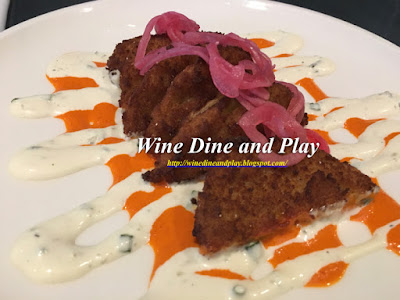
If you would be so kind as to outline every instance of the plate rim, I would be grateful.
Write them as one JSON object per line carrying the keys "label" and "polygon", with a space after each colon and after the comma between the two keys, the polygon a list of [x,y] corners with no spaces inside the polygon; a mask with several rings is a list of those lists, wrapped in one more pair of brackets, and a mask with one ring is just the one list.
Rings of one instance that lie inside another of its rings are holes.
{"label": "plate rim", "polygon": [[[330,15],[307,8],[306,8],[292,4],[284,3],[271,0],[253,0],[257,2],[267,3],[270,5],[284,9],[297,10],[319,17],[325,18],[333,22],[337,22],[352,29],[353,30],[358,31],[380,43],[383,43],[387,46],[400,53],[400,47],[392,42],[370,31],[352,23]],[[92,0],[90,1],[58,9],[35,17],[22,22],[6,29],[0,33],[0,42],[7,37],[13,34],[16,34],[28,27],[47,20],[49,18],[55,17],[62,14],[70,13],[83,7],[89,5],[92,7],[92,11],[95,6],[105,5],[104,3],[116,2],[116,0]],[[260,9],[250,8],[256,11],[260,11]],[[119,2],[123,2],[128,0],[117,0]],[[238,2],[240,0],[232,0]]]}

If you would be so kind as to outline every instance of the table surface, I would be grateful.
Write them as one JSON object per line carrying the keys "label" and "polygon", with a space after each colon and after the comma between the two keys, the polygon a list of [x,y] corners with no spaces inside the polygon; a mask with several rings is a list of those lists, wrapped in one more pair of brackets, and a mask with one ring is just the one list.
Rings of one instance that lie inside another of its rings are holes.
{"label": "table surface", "polygon": [[[307,8],[327,14],[341,19],[354,24],[375,33],[384,38],[400,46],[400,0],[305,0],[280,0],[279,2],[291,4]],[[26,20],[50,11],[76,4],[86,2],[86,0],[10,0],[6,24],[7,28]]]}

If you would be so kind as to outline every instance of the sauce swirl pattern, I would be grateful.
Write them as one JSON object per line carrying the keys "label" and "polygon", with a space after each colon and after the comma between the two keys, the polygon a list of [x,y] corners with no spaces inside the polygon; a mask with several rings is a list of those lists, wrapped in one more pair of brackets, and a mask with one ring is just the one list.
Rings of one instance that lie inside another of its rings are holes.
{"label": "sauce swirl pattern", "polygon": [[[225,252],[211,258],[201,256],[191,234],[194,207],[190,200],[202,187],[201,181],[169,186],[155,186],[141,180],[141,172],[153,167],[154,161],[145,154],[137,154],[136,139],[125,140],[117,106],[119,97],[118,74],[109,74],[105,67],[107,54],[74,52],[64,55],[50,64],[46,76],[56,89],[53,94],[13,99],[9,111],[16,116],[26,118],[40,118],[53,116],[65,122],[67,132],[53,139],[22,150],[15,155],[8,166],[15,177],[31,180],[43,180],[64,176],[97,165],[106,164],[110,169],[114,179],[107,193],[68,212],[31,228],[20,236],[12,250],[11,259],[24,273],[37,282],[54,283],[75,279],[95,268],[132,252],[147,244],[153,247],[155,258],[149,291],[142,299],[208,299],[211,290],[215,299],[263,299],[278,295],[298,287],[330,286],[343,277],[349,264],[354,260],[373,251],[386,248],[399,255],[400,235],[400,205],[382,191],[371,203],[352,216],[347,215],[338,220],[318,222],[302,229],[296,228],[274,239]],[[400,96],[388,92],[360,99],[346,99],[330,98],[313,82],[315,77],[330,74],[335,68],[330,60],[317,56],[310,57],[294,55],[302,46],[302,38],[289,33],[278,31],[249,35],[272,60],[277,80],[287,81],[303,87],[315,101],[306,106],[310,119],[308,127],[324,134],[331,146],[332,155],[347,160],[366,174],[374,177],[399,168],[400,134]],[[110,216],[121,209],[129,211],[131,222],[95,246],[79,246],[75,242],[78,236],[93,224]],[[365,243],[349,247],[343,245],[336,231],[337,224],[348,219],[365,224],[371,231],[371,239]],[[354,135],[355,144],[346,144],[329,137],[330,131],[344,128]],[[264,267],[270,271],[262,273],[256,271]],[[66,228],[70,230],[60,232],[59,228]]]}

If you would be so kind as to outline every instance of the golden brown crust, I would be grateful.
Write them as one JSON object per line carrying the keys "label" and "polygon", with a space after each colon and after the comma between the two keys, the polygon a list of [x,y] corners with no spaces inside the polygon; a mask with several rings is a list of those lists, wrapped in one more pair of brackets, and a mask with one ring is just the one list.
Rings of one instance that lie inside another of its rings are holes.
{"label": "golden brown crust", "polygon": [[[205,175],[205,186],[198,199],[193,233],[201,247],[202,253],[213,253],[230,246],[241,245],[280,232],[297,223],[305,223],[330,211],[326,209],[332,206],[352,206],[359,205],[360,201],[375,191],[376,187],[368,177],[346,163],[342,163],[323,151],[318,151],[311,159],[305,159],[294,167],[282,168],[167,168],[167,160],[258,160],[258,156],[251,154],[239,154],[236,150],[230,154],[187,154],[192,136],[205,139],[209,137],[215,142],[234,141],[236,146],[240,142],[249,140],[237,123],[245,110],[236,100],[223,97],[214,86],[207,66],[200,58],[193,56],[184,56],[167,59],[154,66],[142,77],[134,66],[134,61],[140,37],[119,43],[108,61],[108,69],[121,71],[120,85],[122,90],[120,105],[123,109],[124,132],[128,135],[144,133],[147,137],[162,137],[163,141],[170,141],[174,144],[182,141],[185,146],[181,154],[165,154],[157,155],[156,168],[144,174],[143,179],[153,182],[177,182],[194,179]],[[278,83],[269,86],[270,100],[287,108],[292,97],[290,90]],[[237,64],[240,60],[249,59],[249,54],[236,47],[219,47],[220,55],[233,64]],[[151,36],[147,52],[172,44],[168,38],[164,35]],[[302,122],[302,126],[308,122],[306,113]]]}
{"label": "golden brown crust", "polygon": [[178,168],[167,167],[168,160],[182,161],[186,160],[193,161],[191,160],[201,161],[206,159],[213,160],[214,154],[202,152],[195,154],[188,154],[189,148],[193,137],[201,138],[206,141],[209,136],[215,142],[226,142],[236,137],[244,136],[242,129],[237,125],[237,121],[246,110],[234,99],[224,97],[218,100],[215,104],[206,110],[184,121],[177,134],[171,141],[174,144],[181,142],[185,143],[181,154],[168,153],[157,156],[156,167],[155,169],[144,174],[143,177],[145,180],[158,183],[164,181],[169,183],[195,179],[204,174],[207,169],[198,167]]}
{"label": "golden brown crust", "polygon": [[123,113],[124,132],[129,136],[135,134],[143,135],[151,121],[151,115],[154,109],[162,100],[167,90],[174,78],[190,64],[199,59],[198,57],[192,56],[180,56],[165,60],[154,66],[144,75],[141,85],[129,96],[127,105]]}
{"label": "golden brown crust", "polygon": [[[376,187],[368,177],[347,163],[342,163],[325,152],[320,150],[310,159],[305,159],[296,165],[286,168],[211,168],[206,174],[204,187],[198,198],[193,233],[201,247],[203,253],[213,253],[233,245],[243,245],[281,231],[296,223],[302,223],[310,221],[321,212],[331,213],[328,208],[339,203],[342,208],[347,201],[357,199],[355,204],[360,205],[361,200],[373,193]],[[217,156],[218,160],[234,159],[239,160],[246,159],[257,160],[256,156],[240,154],[235,151],[230,154]]]}
{"label": "golden brown crust", "polygon": [[[169,142],[177,133],[183,121],[202,108],[211,100],[217,97],[219,93],[212,80],[208,66],[203,60],[199,59],[196,63],[189,65],[180,73],[176,76],[167,90],[162,100],[154,109],[151,115],[151,121],[145,133],[145,137],[161,137],[163,142]],[[234,65],[238,64],[241,60],[250,59],[248,53],[236,47],[218,47],[222,57]]]}
{"label": "golden brown crust", "polygon": [[152,112],[150,124],[146,130],[145,137],[161,137],[163,142],[169,142],[176,134],[182,122],[190,115],[192,111],[196,111],[203,107],[207,102],[213,99],[217,96],[218,92],[211,79],[208,66],[205,62],[200,61],[199,63],[189,65],[180,73],[175,77],[162,100],[155,108]]}
{"label": "golden brown crust", "polygon": [[[123,109],[123,113],[124,133],[129,136],[136,134],[143,134],[150,122],[153,109],[159,104],[176,75],[180,73],[186,66],[193,63],[199,59],[197,56],[183,56],[170,58],[163,61],[153,67],[142,77],[134,66],[137,48],[139,44],[141,37],[137,37],[132,39],[124,41],[117,45],[107,64],[108,70],[119,70],[121,74],[120,79],[121,94],[120,105]],[[146,51],[148,53],[159,48],[172,45],[170,39],[165,35],[153,35],[149,41]]]}
{"label": "golden brown crust", "polygon": [[[117,45],[107,62],[107,68],[111,71],[116,70],[120,71],[120,85],[122,92],[120,103],[120,106],[125,109],[127,107],[130,96],[142,83],[143,77],[139,74],[139,70],[134,67],[134,62],[137,50],[141,37],[141,36],[126,40],[125,40]],[[155,35],[150,40],[147,49],[147,53],[156,49],[170,45],[170,39],[165,35]]]}
{"label": "golden brown crust", "polygon": [[[198,154],[187,154],[192,137],[197,137],[205,140],[209,137],[215,142],[226,142],[240,138],[246,139],[246,136],[242,130],[237,124],[240,118],[246,110],[239,104],[237,100],[224,97],[218,101],[218,103],[201,113],[184,121],[178,131],[176,135],[171,141],[174,145],[179,142],[183,142],[185,146],[181,154],[166,154],[158,155],[155,169],[144,174],[143,178],[148,181],[155,182],[160,182],[164,181],[169,183],[195,179],[195,178],[204,174],[209,169],[205,168],[175,168],[167,167],[168,160],[182,161],[186,160],[190,160],[202,161],[206,159],[212,161],[215,155],[202,152]],[[287,108],[292,97],[292,93],[283,85],[275,83],[268,89],[271,96],[270,101],[275,102]]]}
{"label": "golden brown crust", "polygon": [[[166,137],[171,138],[179,127],[179,122],[166,122],[161,125],[160,130],[156,130],[155,124],[163,119],[161,112],[162,108],[157,108],[166,95],[168,89],[171,85],[177,75],[186,69],[189,65],[198,63],[205,63],[198,56],[185,56],[173,57],[162,61],[154,66],[143,76],[140,75],[138,70],[134,67],[134,61],[136,53],[141,37],[137,37],[132,39],[124,41],[117,45],[107,64],[108,70],[119,70],[121,74],[120,79],[121,94],[120,105],[123,109],[123,113],[124,133],[129,136],[137,134],[144,135],[154,116],[156,119],[152,124],[147,136],[153,136],[159,133]],[[216,90],[214,86],[208,87],[205,91],[206,86],[200,86],[196,79],[202,79],[204,84],[208,83],[211,79],[209,73],[202,71],[201,68],[187,70],[184,72],[192,77],[192,88],[188,87],[184,90],[174,94],[175,89],[172,87],[166,102],[163,108],[172,103],[176,109],[177,117],[182,116],[189,111],[199,109],[200,105],[194,105],[194,100],[189,104],[181,106],[175,104],[182,100],[189,100],[193,96],[202,103],[206,102],[215,97]],[[237,47],[226,47],[220,46],[219,49],[222,57],[235,65],[241,60],[250,58],[249,54]],[[152,35],[146,50],[146,53],[162,47],[171,46],[171,42],[166,35]],[[189,72],[196,72],[202,78],[196,78]],[[182,82],[176,82],[177,87],[182,88]],[[182,81],[184,74],[178,80]],[[180,120],[179,117],[174,120]]]}

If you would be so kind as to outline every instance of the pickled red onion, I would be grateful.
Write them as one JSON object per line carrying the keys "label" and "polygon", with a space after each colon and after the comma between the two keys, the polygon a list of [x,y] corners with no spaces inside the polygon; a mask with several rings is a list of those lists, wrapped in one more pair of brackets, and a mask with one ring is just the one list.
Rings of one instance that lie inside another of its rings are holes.
{"label": "pickled red onion", "polygon": [[170,11],[152,18],[149,22],[145,28],[143,35],[139,43],[135,59],[135,65],[139,61],[145,56],[147,47],[151,36],[151,32],[154,28],[157,34],[162,34],[167,33],[171,41],[179,41],[182,37],[182,33],[183,31],[187,32],[198,31],[200,26],[192,20],[188,18],[182,14],[176,12]]}
{"label": "pickled red onion", "polygon": [[328,144],[325,139],[321,137],[318,133],[312,130],[308,129],[306,129],[307,136],[310,144],[311,143],[319,144],[319,149],[320,149],[328,153],[330,153],[330,149]]}
{"label": "pickled red onion", "polygon": [[303,94],[299,91],[295,85],[285,82],[280,81],[277,83],[279,83],[285,86],[291,91],[293,95],[291,100],[287,109],[288,113],[295,118],[299,122],[301,122],[303,118],[304,114],[304,106],[305,100]]}
{"label": "pickled red onion", "polygon": [[[181,14],[174,12],[167,12],[150,20],[139,43],[134,65],[140,70],[140,74],[144,75],[150,68],[161,61],[172,57],[184,55],[195,55],[201,57],[209,66],[212,79],[217,89],[224,95],[231,98],[237,98],[240,104],[248,110],[241,118],[238,123],[252,142],[266,143],[268,137],[275,135],[281,138],[288,137],[292,138],[299,137],[300,142],[312,141],[320,144],[321,149],[329,152],[329,146],[317,133],[303,128],[300,124],[304,115],[304,96],[294,85],[284,82],[278,82],[287,87],[293,94],[287,110],[280,105],[269,101],[269,93],[267,89],[275,82],[274,67],[269,57],[260,50],[255,43],[250,40],[242,38],[235,34],[231,33],[225,35],[212,32],[199,32],[199,26],[193,21]],[[218,49],[218,45],[238,47],[249,53],[251,60],[242,60],[236,65],[232,65],[221,56]],[[167,49],[166,47],[145,54],[153,27],[158,35],[166,33],[172,42],[172,47]],[[260,154],[259,159],[264,160],[276,161],[286,159],[288,160],[288,166],[296,164],[304,158],[305,154],[294,153],[282,155],[272,154]],[[264,128],[264,135],[256,129],[258,124],[262,124]]]}
{"label": "pickled red onion", "polygon": [[200,26],[195,22],[184,15],[176,12],[170,11],[159,16],[159,19],[155,22],[154,27],[157,34],[162,34],[167,33],[172,42],[182,41],[183,36],[183,32],[195,32],[199,30]]}
{"label": "pickled red onion", "polygon": [[[308,142],[306,131],[287,111],[284,107],[276,103],[271,102],[267,102],[262,105],[254,108],[244,113],[238,123],[251,141],[258,143],[265,144],[267,142],[267,137],[257,130],[257,125],[262,124],[267,127],[276,135],[281,138],[299,138],[299,143]],[[260,153],[258,156],[260,160],[273,162],[287,160],[288,162],[286,166],[290,166],[299,163],[306,155],[306,153],[291,153],[283,155],[280,155],[276,153]]]}
{"label": "pickled red onion", "polygon": [[205,48],[200,46],[182,45],[182,46],[177,43],[179,46],[169,49],[165,47],[156,50],[149,53],[135,65],[140,71],[140,75],[144,75],[151,67],[163,60],[173,57],[185,55],[196,55],[202,58],[205,62],[209,63],[209,57]]}
{"label": "pickled red onion", "polygon": [[[239,91],[271,86],[275,79],[273,72],[273,67],[270,59],[264,54],[260,50],[255,43],[247,39],[242,38],[232,33],[226,35],[208,32],[198,32],[199,26],[194,22],[181,14],[173,12],[167,12],[167,13],[157,16],[150,20],[140,41],[135,60],[135,67],[137,67],[142,75],[148,71],[153,65],[167,58],[182,55],[198,55],[205,61],[210,64],[210,70],[214,83],[221,93],[228,97],[235,98],[239,96]],[[245,60],[234,66],[220,56],[217,45],[239,47],[250,54],[252,60]],[[173,43],[174,47],[170,49],[164,48],[155,51],[145,55],[146,50],[150,37],[150,33],[154,27],[158,34],[166,33]],[[198,48],[205,46],[206,52]]]}
{"label": "pickled red onion", "polygon": [[221,39],[222,34],[214,32],[197,32],[193,31],[191,32],[187,32],[183,35],[182,42],[192,45],[197,45],[220,41]]}
{"label": "pickled red onion", "polygon": [[257,94],[257,89],[253,89],[251,90],[241,90],[238,99],[241,98],[241,101],[246,104],[242,105],[247,109],[250,109],[261,105],[265,103],[269,98],[269,94],[268,90],[264,89],[267,92],[264,94]]}
{"label": "pickled red onion", "polygon": [[218,46],[218,42],[214,43],[209,43],[206,47],[209,54],[209,63],[210,73],[215,86],[222,94],[228,97],[233,98],[237,98],[239,95],[239,90],[240,84],[243,79],[245,72],[244,66],[238,65],[234,66],[220,56],[217,46]]}
{"label": "pickled red onion", "polygon": [[267,100],[270,98],[270,94],[268,90],[264,88],[255,88],[257,89],[253,89],[252,88],[251,93],[262,99]]}

